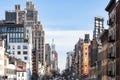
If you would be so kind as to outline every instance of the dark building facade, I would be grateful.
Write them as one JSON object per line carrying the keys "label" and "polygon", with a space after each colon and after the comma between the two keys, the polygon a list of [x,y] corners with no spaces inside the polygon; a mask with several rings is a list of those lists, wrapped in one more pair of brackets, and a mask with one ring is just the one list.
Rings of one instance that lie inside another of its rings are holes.
{"label": "dark building facade", "polygon": [[98,51],[97,40],[95,39],[94,38],[91,42],[90,46],[89,47],[90,50],[89,51],[90,57],[89,55],[90,59],[90,75],[91,79],[97,79],[97,55]]}
{"label": "dark building facade", "polygon": [[109,80],[120,80],[120,62],[119,64],[120,60],[120,53],[119,55],[120,51],[120,35],[119,37],[120,31],[120,0],[110,0],[106,8],[105,9],[108,13],[109,18],[108,21],[109,28],[108,35],[108,40],[109,44],[108,51],[108,57],[109,59],[108,64],[108,68],[107,75],[109,76]]}
{"label": "dark building facade", "polygon": [[104,30],[104,31],[101,36],[100,39],[101,37],[102,47],[102,53],[101,51],[102,56],[100,57],[102,57],[101,62],[101,71],[102,69],[101,74],[101,80],[109,80],[107,73],[108,69],[108,59],[109,61],[108,56],[108,45],[109,47],[108,38],[108,30]]}
{"label": "dark building facade", "polygon": [[[76,44],[75,47],[74,52],[75,62],[74,67],[75,71],[74,69],[76,77],[78,77],[80,80],[81,78],[82,74],[81,76],[82,70],[82,65],[81,67],[82,61],[82,49],[83,39],[80,38]],[[87,38],[89,38],[88,36]]]}
{"label": "dark building facade", "polygon": [[37,55],[36,50],[33,50],[32,53],[32,80],[38,80],[38,74],[39,76],[38,71],[38,56],[37,58],[38,54]]}

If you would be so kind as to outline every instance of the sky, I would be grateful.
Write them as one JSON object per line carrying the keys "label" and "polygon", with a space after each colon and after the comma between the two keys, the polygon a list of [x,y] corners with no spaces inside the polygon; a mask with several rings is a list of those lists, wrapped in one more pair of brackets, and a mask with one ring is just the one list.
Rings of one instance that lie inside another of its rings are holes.
{"label": "sky", "polygon": [[66,54],[68,51],[72,51],[74,48],[74,46],[77,42],[79,38],[84,38],[84,34],[90,34],[90,38],[92,39],[92,37],[94,26],[94,17],[96,16],[103,17],[104,19],[104,27],[107,28],[108,28],[106,23],[108,18],[108,14],[105,10],[105,8],[107,5],[109,1],[110,0],[4,0],[0,2],[0,20],[3,19],[4,19],[5,14],[4,14],[6,10],[10,11],[14,10],[14,5],[16,4],[20,4],[22,9],[24,9],[26,4],[26,1],[33,1],[34,4],[39,13],[39,19],[41,22],[45,31],[45,42],[48,43],[52,44],[52,39],[54,39],[56,47],[56,51],[58,52],[59,63],[59,67],[62,71],[65,67],[66,61]]}

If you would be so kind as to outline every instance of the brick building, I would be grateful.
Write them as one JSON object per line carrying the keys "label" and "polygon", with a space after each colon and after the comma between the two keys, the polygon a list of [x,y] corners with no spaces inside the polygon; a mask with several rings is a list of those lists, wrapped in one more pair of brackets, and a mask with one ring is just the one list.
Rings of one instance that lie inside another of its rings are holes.
{"label": "brick building", "polygon": [[109,80],[120,80],[120,53],[119,55],[120,51],[120,0],[110,0],[109,3],[105,9],[108,13],[109,18],[108,21],[109,28],[108,35],[109,46],[108,51],[108,56],[109,60],[108,63],[108,71],[107,71],[109,78]]}
{"label": "brick building", "polygon": [[101,66],[101,71],[102,69],[101,73],[102,71],[101,76],[101,80],[109,80],[107,75],[108,65],[108,44],[109,46],[108,39],[108,30],[104,30],[104,31],[100,38],[101,38],[102,46],[102,50],[101,55],[102,53]]}

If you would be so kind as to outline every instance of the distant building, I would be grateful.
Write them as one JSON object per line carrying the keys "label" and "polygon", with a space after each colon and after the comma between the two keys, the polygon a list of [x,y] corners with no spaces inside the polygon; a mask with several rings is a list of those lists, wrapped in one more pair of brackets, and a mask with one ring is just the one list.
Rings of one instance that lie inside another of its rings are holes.
{"label": "distant building", "polygon": [[52,51],[51,57],[52,55],[51,64],[51,70],[59,71],[58,70],[58,53],[56,51]]}
{"label": "distant building", "polygon": [[100,38],[101,38],[102,46],[102,53],[101,51],[102,56],[100,57],[102,57],[101,64],[102,67],[101,68],[102,72],[101,70],[101,79],[104,80],[109,80],[107,73],[108,67],[108,60],[109,62],[108,55],[108,48],[109,44],[108,39],[108,30],[104,30],[104,31]]}
{"label": "distant building", "polygon": [[90,43],[90,39],[89,34],[85,34],[84,41],[84,43]]}
{"label": "distant building", "polygon": [[54,71],[58,71],[58,54],[56,50],[55,51],[55,47],[54,40],[52,40],[51,49],[52,49],[51,58],[51,70]]}
{"label": "distant building", "polygon": [[66,65],[66,69],[70,69],[71,71],[72,63],[72,59],[74,52],[72,51],[68,52],[67,52]]}
{"label": "distant building", "polygon": [[93,35],[93,39],[99,39],[99,38],[102,33],[104,29],[104,19],[100,17],[95,17],[94,20],[94,28]]}
{"label": "distant building", "polygon": [[98,56],[97,58],[98,48],[97,41],[98,40],[94,39],[91,41],[90,47],[89,45],[89,50],[90,64],[90,75],[91,79],[97,79],[97,60]]}
{"label": "distant building", "polygon": [[[80,38],[76,44],[75,43],[74,56],[75,61],[74,68],[75,70],[74,71],[76,76],[80,79],[81,79],[82,74],[81,76],[82,72],[82,64],[81,66],[82,62],[82,46],[84,42],[83,39]],[[88,42],[89,37],[90,36],[86,35],[85,42]]]}
{"label": "distant building", "polygon": [[97,45],[98,51],[96,52],[97,56],[97,61],[96,59],[97,65],[96,63],[97,70],[98,75],[97,73],[97,79],[100,80],[101,80],[101,56],[102,56],[101,52],[102,46],[101,42],[100,37],[104,30],[104,19],[101,17],[95,17],[94,20],[94,28],[93,35],[93,39],[97,41]]}
{"label": "distant building", "polygon": [[46,60],[45,58],[46,64],[46,73],[48,76],[52,73],[50,72],[51,70],[51,55],[52,53],[50,45],[47,43],[46,45],[45,43],[45,48]]}
{"label": "distant building", "polygon": [[38,56],[37,58],[38,54],[37,55],[36,50],[33,50],[32,53],[32,80],[38,80],[39,73],[38,66],[39,65],[38,60]]}
{"label": "distant building", "polygon": [[82,46],[82,79],[84,79],[89,78],[90,72],[89,73],[90,67],[89,63],[90,65],[89,60],[89,48],[90,42],[89,35],[87,34],[85,34],[85,38],[83,43]]}

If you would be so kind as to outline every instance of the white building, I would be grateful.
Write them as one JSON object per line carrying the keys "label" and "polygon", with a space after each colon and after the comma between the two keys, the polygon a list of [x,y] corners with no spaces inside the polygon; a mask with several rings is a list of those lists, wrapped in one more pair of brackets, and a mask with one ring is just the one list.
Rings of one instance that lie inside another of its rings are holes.
{"label": "white building", "polygon": [[[27,63],[27,67],[26,68],[27,72],[26,77],[27,75],[27,79],[24,80],[30,80],[32,73],[31,75],[32,71],[32,62],[31,57],[32,59],[31,55],[32,57],[32,32],[31,27],[27,26],[26,25],[25,32],[26,32],[25,36],[26,42],[20,43],[9,43],[9,39],[8,42],[9,49],[6,51],[12,53],[10,55],[22,60],[23,61]],[[17,75],[17,77],[22,76],[20,75],[25,75],[25,73],[21,72],[22,73],[18,72]],[[18,78],[16,79],[19,80]]]}
{"label": "white building", "polygon": [[7,75],[6,75],[8,80],[15,80],[17,78],[16,73],[16,65],[12,64],[9,64],[9,59],[7,59]]}
{"label": "white building", "polygon": [[5,43],[1,40],[0,41],[0,80],[1,80],[5,73],[4,72],[4,55],[5,49],[3,44]]}

